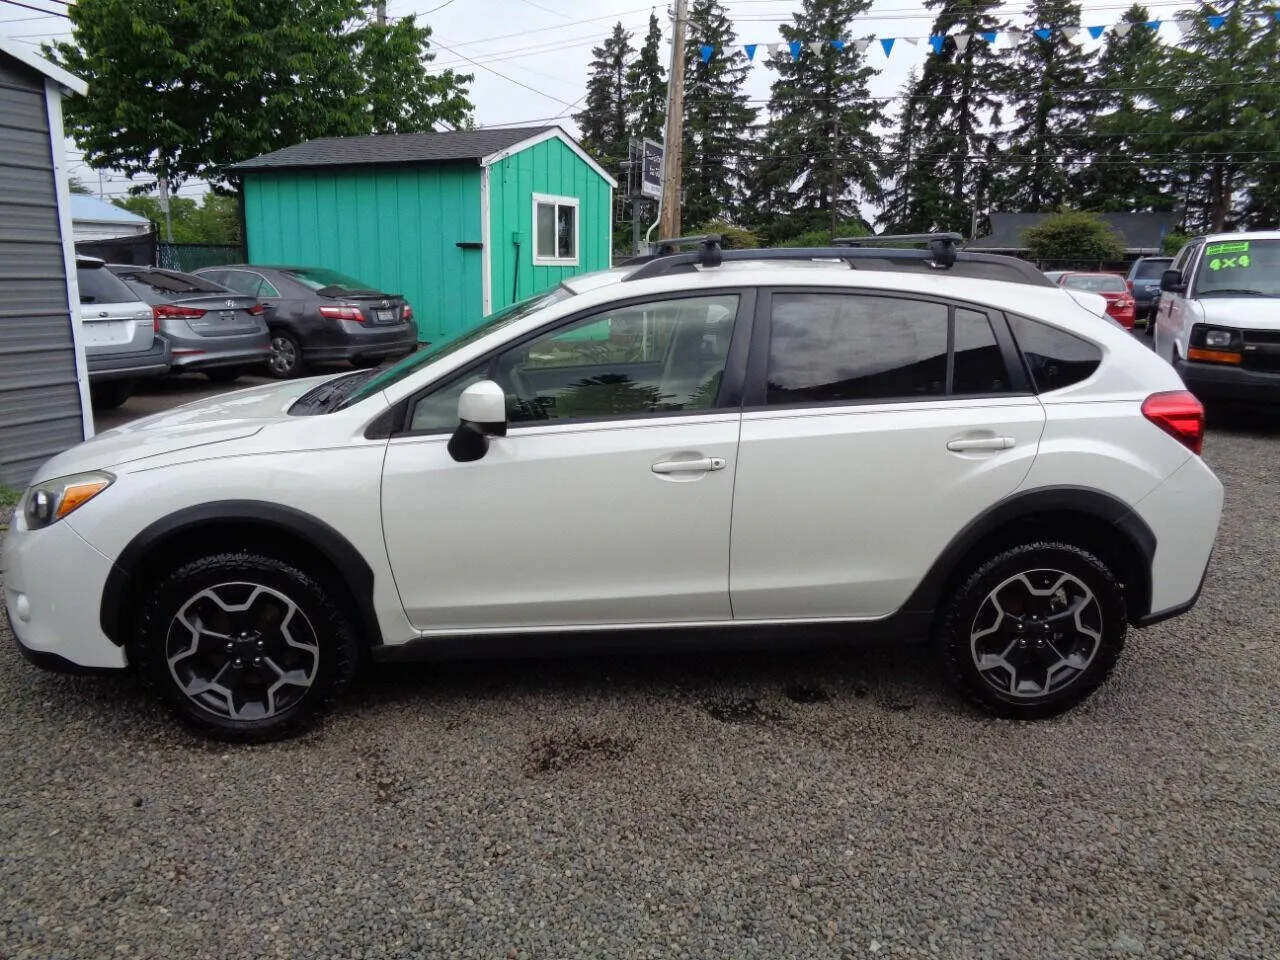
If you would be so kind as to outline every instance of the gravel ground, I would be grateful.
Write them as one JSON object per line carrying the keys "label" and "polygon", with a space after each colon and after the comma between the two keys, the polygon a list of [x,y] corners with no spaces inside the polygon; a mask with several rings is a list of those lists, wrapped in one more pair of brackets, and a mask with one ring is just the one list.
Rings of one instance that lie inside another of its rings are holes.
{"label": "gravel ground", "polygon": [[953,700],[922,655],[877,648],[851,656],[701,656],[398,668],[370,674],[322,728],[298,741],[247,750],[208,744],[181,733],[127,681],[53,677],[26,666],[0,637],[0,957],[550,958],[1155,957],[1255,958],[1280,956],[1280,654],[1280,433],[1259,418],[1226,421],[1212,432],[1205,453],[1228,487],[1223,531],[1205,592],[1192,615],[1136,634],[1112,681],[1084,708],[1054,721],[1022,725],[979,718]]}

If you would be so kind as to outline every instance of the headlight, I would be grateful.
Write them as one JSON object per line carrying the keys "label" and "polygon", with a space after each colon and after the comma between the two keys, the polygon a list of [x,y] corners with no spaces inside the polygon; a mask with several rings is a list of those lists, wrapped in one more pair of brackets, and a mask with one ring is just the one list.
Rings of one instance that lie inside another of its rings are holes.
{"label": "headlight", "polygon": [[106,472],[96,471],[51,480],[34,485],[27,490],[23,500],[23,514],[28,529],[40,529],[46,527],[68,515],[95,497],[115,481],[115,476]]}
{"label": "headlight", "polygon": [[1233,335],[1231,331],[1223,330],[1208,330],[1205,334],[1204,343],[1206,347],[1213,348],[1219,348],[1231,346]]}

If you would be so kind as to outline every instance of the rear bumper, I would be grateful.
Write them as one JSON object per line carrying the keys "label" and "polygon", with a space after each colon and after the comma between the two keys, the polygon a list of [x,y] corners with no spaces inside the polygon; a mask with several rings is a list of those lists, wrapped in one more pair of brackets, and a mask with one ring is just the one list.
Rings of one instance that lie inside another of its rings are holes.
{"label": "rear bumper", "polygon": [[393,356],[412,352],[418,348],[417,330],[414,324],[397,325],[394,329],[387,330],[342,321],[346,335],[341,342],[315,346],[304,344],[303,349],[305,359],[313,361],[330,361]]}
{"label": "rear bumper", "polygon": [[1174,367],[1190,391],[1201,398],[1263,402],[1280,402],[1280,372],[1274,373],[1251,370],[1233,366],[1176,360]]}
{"label": "rear bumper", "polygon": [[90,382],[99,382],[112,380],[155,377],[162,376],[170,370],[173,362],[172,347],[168,340],[161,336],[156,336],[150,349],[142,352],[100,355],[86,353],[86,360]]}

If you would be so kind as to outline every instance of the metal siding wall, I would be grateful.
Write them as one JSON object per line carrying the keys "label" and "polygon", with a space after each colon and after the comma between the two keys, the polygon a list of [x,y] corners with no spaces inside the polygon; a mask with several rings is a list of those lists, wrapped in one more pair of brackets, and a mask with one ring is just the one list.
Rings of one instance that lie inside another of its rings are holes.
{"label": "metal siding wall", "polygon": [[[521,236],[517,299],[523,299],[552,287],[566,277],[608,268],[611,264],[611,216],[608,183],[559,139],[552,139],[537,144],[494,165],[490,172],[493,251],[493,303],[495,310],[511,303],[516,254],[510,235],[517,231]],[[533,193],[579,198],[579,263],[578,267],[534,266]]]}
{"label": "metal siding wall", "polygon": [[15,62],[0,62],[0,231],[0,484],[23,487],[43,461],[85,439],[76,374],[72,323],[67,307],[67,293],[43,78]]}
{"label": "metal siding wall", "polygon": [[480,241],[480,175],[477,167],[386,168],[362,170],[289,172],[245,174],[248,255],[252,263],[322,266],[346,273],[389,292],[404,294],[414,308],[420,340],[437,342],[474,326],[482,312],[481,251],[457,248],[457,241]]}

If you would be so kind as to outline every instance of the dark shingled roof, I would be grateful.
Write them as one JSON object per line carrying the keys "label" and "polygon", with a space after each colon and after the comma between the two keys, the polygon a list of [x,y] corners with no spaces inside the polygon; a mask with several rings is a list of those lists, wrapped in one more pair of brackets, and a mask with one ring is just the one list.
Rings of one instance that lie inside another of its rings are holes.
{"label": "dark shingled roof", "polygon": [[[1178,212],[1161,213],[1100,213],[1100,217],[1118,231],[1123,238],[1127,253],[1160,253],[1162,246],[1162,234],[1174,231],[1180,217]],[[989,236],[979,238],[966,245],[965,249],[975,251],[1026,251],[1028,247],[1022,236],[1023,231],[1036,226],[1052,214],[1046,213],[993,213],[989,215],[992,231]]]}
{"label": "dark shingled roof", "polygon": [[436,132],[321,138],[308,141],[227,166],[226,171],[237,172],[344,166],[478,162],[483,158],[556,127],[537,126]]}

